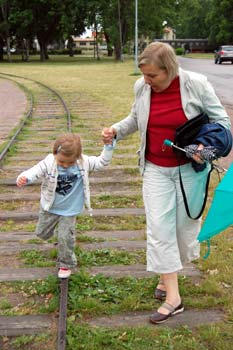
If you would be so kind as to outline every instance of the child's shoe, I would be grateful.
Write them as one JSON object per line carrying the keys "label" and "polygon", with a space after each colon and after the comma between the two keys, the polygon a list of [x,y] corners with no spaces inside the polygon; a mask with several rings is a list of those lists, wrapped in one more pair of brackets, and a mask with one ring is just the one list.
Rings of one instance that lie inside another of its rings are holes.
{"label": "child's shoe", "polygon": [[71,273],[71,270],[66,268],[59,268],[58,275],[58,277],[64,279],[70,277]]}

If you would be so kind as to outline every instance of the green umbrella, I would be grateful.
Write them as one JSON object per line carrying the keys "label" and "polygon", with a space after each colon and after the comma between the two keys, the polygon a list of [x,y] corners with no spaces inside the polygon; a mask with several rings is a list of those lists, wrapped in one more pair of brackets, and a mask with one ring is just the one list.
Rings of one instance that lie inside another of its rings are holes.
{"label": "green umbrella", "polygon": [[233,163],[227,171],[222,180],[216,188],[212,202],[209,210],[200,232],[197,238],[200,242],[207,241],[209,249],[207,253],[204,258],[207,258],[210,252],[210,238],[224,230],[233,223]]}

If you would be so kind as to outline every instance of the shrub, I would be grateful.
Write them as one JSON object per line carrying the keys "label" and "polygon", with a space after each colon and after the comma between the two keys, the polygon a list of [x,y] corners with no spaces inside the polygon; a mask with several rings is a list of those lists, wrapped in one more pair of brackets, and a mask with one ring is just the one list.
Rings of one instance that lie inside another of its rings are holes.
{"label": "shrub", "polygon": [[184,48],[180,48],[182,47],[178,48],[175,49],[176,55],[183,55],[184,53]]}

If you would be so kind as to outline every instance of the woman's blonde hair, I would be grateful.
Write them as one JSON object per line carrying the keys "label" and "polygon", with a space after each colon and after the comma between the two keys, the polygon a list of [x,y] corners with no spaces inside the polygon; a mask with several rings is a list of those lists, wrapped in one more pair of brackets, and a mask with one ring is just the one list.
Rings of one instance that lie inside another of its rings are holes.
{"label": "woman's blonde hair", "polygon": [[165,70],[168,75],[169,79],[173,80],[178,74],[178,69],[179,67],[175,52],[173,48],[168,44],[160,42],[152,42],[152,43],[148,45],[142,53],[139,58],[139,67],[143,65],[155,65],[161,69]]}
{"label": "woman's blonde hair", "polygon": [[81,140],[79,135],[77,134],[70,133],[66,133],[59,136],[54,143],[53,148],[53,154],[55,155],[59,153],[60,153],[66,156],[74,156],[78,159],[81,159],[82,149]]}

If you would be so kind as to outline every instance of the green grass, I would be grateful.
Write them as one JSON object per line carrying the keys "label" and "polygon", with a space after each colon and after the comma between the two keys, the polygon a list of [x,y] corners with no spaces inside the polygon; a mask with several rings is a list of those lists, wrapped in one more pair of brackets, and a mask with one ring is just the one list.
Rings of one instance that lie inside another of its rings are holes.
{"label": "green grass", "polygon": [[52,258],[53,260],[56,256],[55,250],[50,250],[50,251],[47,255],[46,253],[35,250],[26,250],[21,252],[20,252],[19,256],[22,261],[26,266],[31,267],[44,267],[55,266],[55,261],[51,261]]}
{"label": "green grass", "polygon": [[106,249],[99,249],[92,251],[87,251],[83,250],[76,246],[75,252],[80,266],[92,266],[115,265],[119,264],[122,265],[130,265],[138,263],[139,264],[145,264],[145,250],[138,250],[131,252],[122,250]]}
{"label": "green grass", "polygon": [[[80,267],[87,266],[114,265],[118,264],[129,265],[137,263],[145,263],[145,254],[144,250],[140,251],[141,250],[130,252],[122,250],[102,249],[97,249],[93,251],[86,251],[81,249],[77,246],[75,249],[75,251],[78,261]],[[19,256],[22,261],[26,266],[31,267],[44,267],[55,266],[57,255],[57,251],[55,248],[47,252],[40,252],[36,250],[27,250],[20,252]]]}
{"label": "green grass", "polygon": [[[200,336],[194,331],[185,326],[174,329],[155,327],[137,327],[133,328],[123,327],[117,329],[99,328],[89,328],[85,326],[81,326],[77,323],[71,322],[68,323],[69,330],[68,345],[68,350],[72,350],[75,344],[75,339],[82,339],[76,346],[75,349],[100,350],[108,349],[119,350],[148,350],[146,349],[155,350],[205,350],[209,349],[214,350],[224,350],[223,344],[219,342],[220,334],[224,328],[210,326],[206,326],[204,331],[199,331]],[[229,347],[231,343],[230,338],[224,337],[225,342]],[[207,347],[209,343],[211,347]]]}
{"label": "green grass", "polygon": [[16,201],[17,202],[13,201],[10,202],[6,201],[0,201],[0,210],[4,210],[13,211],[17,209],[18,207],[18,202]]}
{"label": "green grass", "polygon": [[77,230],[82,232],[92,230],[109,230],[107,231],[114,230],[136,230],[145,228],[145,217],[143,216],[130,216],[124,215],[126,216],[118,217],[110,217],[112,216],[104,217],[84,217],[80,216],[77,221]]}
{"label": "green grass", "polygon": [[214,57],[214,53],[188,53],[190,54],[186,54],[185,57],[189,58],[200,59],[212,59],[213,61]]}
{"label": "green grass", "polygon": [[[185,326],[173,330],[168,328],[156,327],[137,327],[133,328],[123,327],[117,328],[113,330],[108,328],[97,327],[93,328],[83,325],[72,316],[68,320],[67,350],[103,350],[107,349],[118,350],[182,350],[225,350],[224,345],[230,350],[232,338],[228,336],[229,330],[229,325],[219,326],[210,326],[200,327],[197,331],[193,331]],[[29,350],[39,349],[54,350],[54,345],[51,345],[52,334],[47,333],[35,336],[30,335],[18,337],[12,340],[4,339],[5,343],[9,342],[14,350],[31,349]]]}
{"label": "green grass", "polygon": [[93,208],[115,208],[120,207],[118,208],[130,207],[132,208],[143,207],[143,202],[141,194],[137,196],[118,196],[110,195],[101,195],[92,199],[92,203]]}
{"label": "green grass", "polygon": [[0,310],[5,310],[10,309],[12,308],[12,304],[6,299],[2,299],[1,301],[0,299]]}
{"label": "green grass", "polygon": [[20,336],[10,341],[11,346],[14,346],[14,349],[31,349],[29,350],[35,349],[33,345],[36,344],[37,344],[38,348],[42,350],[43,349],[49,350],[53,350],[53,348],[49,346],[50,340],[52,337],[51,333],[47,332],[49,333],[45,333],[37,335],[28,335]]}

